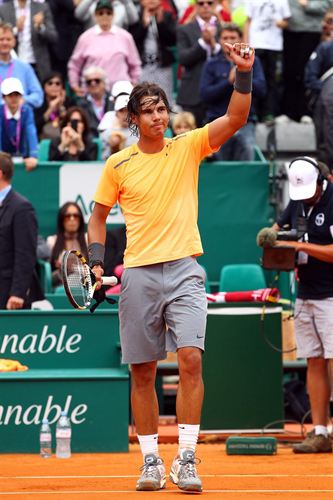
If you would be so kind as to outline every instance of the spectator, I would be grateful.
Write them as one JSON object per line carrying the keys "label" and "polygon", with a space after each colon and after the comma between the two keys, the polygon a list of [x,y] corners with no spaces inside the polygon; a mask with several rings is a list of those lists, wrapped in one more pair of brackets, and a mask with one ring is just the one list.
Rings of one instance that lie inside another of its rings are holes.
{"label": "spectator", "polygon": [[125,82],[116,82],[113,87],[112,94],[116,94],[114,104],[114,111],[107,112],[99,126],[99,132],[102,143],[102,158],[105,160],[112,154],[121,150],[137,142],[138,138],[130,132],[127,116],[127,106],[129,99],[129,95],[133,87],[129,82],[123,81]]}
{"label": "spectator", "polygon": [[13,161],[8,153],[0,152],[0,205],[1,209],[0,226],[0,309],[14,310],[19,309],[29,309],[33,300],[40,300],[44,298],[40,287],[36,270],[36,259],[37,237],[38,232],[35,212],[30,202],[14,190],[11,185],[14,169]]}
{"label": "spectator", "polygon": [[[235,68],[229,55],[224,47],[225,43],[232,44],[241,42],[242,38],[242,33],[239,27],[234,24],[231,23],[223,25],[220,40],[222,50],[217,56],[207,61],[203,69],[200,92],[202,100],[207,108],[206,121],[211,122],[220,116],[226,113],[231,96],[234,89],[235,75]],[[221,161],[250,161],[254,160],[254,153],[256,141],[255,134],[255,130],[256,116],[254,106],[252,101],[247,123],[234,134],[229,140],[225,142],[220,150],[214,154],[214,159]],[[253,96],[264,98],[266,90],[266,84],[265,79],[259,58],[255,57],[253,68]]]}
{"label": "spectator", "polygon": [[333,135],[332,137],[333,124],[333,40],[331,41],[321,42],[314,52],[312,53],[308,62],[305,68],[305,75],[304,79],[309,99],[313,107],[313,117],[316,134],[317,156],[319,160],[327,164],[332,170],[333,166]]}
{"label": "spectator", "polygon": [[277,123],[285,123],[291,120],[307,123],[311,122],[305,98],[304,75],[305,66],[311,54],[320,42],[321,32],[321,21],[324,14],[331,6],[331,0],[318,0],[314,2],[310,0],[289,0],[291,15],[288,22],[288,26],[283,32],[283,84],[282,111],[283,115],[277,118]]}
{"label": "spectator", "polygon": [[189,112],[180,112],[175,115],[171,122],[172,130],[175,136],[184,133],[188,132],[195,129],[196,125],[195,118],[193,114]]}
{"label": "spectator", "polygon": [[28,172],[37,166],[38,140],[34,119],[33,112],[30,106],[23,103],[23,88],[19,79],[11,77],[2,81],[1,86],[1,94],[5,104],[0,104],[0,150],[8,153],[14,157],[23,157],[23,161]]}
{"label": "spectator", "polygon": [[61,73],[65,82],[67,78],[67,67],[68,61],[72,53],[78,38],[83,32],[83,24],[75,18],[74,13],[78,0],[48,0],[47,2],[50,6],[58,36],[58,42],[50,47],[51,57],[51,63],[52,69]]}
{"label": "spectator", "polygon": [[177,104],[181,106],[183,110],[192,112],[195,117],[197,125],[200,127],[203,123],[205,115],[205,108],[200,98],[200,83],[203,65],[208,58],[218,53],[221,49],[220,45],[217,41],[220,33],[220,24],[215,14],[216,4],[216,0],[197,0],[195,8],[196,18],[192,21],[179,27],[178,26],[177,45],[179,61],[183,68],[177,100]]}
{"label": "spectator", "polygon": [[53,139],[51,143],[49,157],[50,161],[92,161],[97,159],[97,146],[92,140],[86,115],[82,108],[74,106],[68,109],[60,124],[61,132],[60,137]]}
{"label": "spectator", "polygon": [[69,81],[72,88],[77,95],[81,96],[85,94],[82,84],[83,71],[88,67],[93,66],[97,66],[102,67],[105,71],[111,87],[116,80],[129,80],[133,83],[137,82],[139,78],[141,70],[141,61],[133,39],[132,35],[123,29],[113,25],[113,8],[111,0],[98,0],[96,5],[95,16],[97,25],[84,32],[80,37],[76,45],[73,53],[69,61],[68,67]]}
{"label": "spectator", "polygon": [[[114,25],[127,29],[129,25],[137,22],[139,17],[138,16],[138,12],[136,7],[132,0],[113,0],[114,17],[113,21]],[[87,29],[91,27],[95,24],[94,12],[97,4],[96,0],[80,0],[75,10],[75,17],[80,21],[85,23],[85,28]]]}
{"label": "spectator", "polygon": [[79,250],[87,259],[87,239],[84,220],[82,212],[78,204],[70,201],[64,204],[59,210],[57,218],[57,233],[47,237],[47,244],[51,253],[52,283],[54,287],[61,285],[62,281],[61,274],[61,262],[64,251],[71,250]]}
{"label": "spectator", "polygon": [[106,89],[106,73],[102,68],[95,66],[91,66],[84,70],[83,74],[85,85],[87,89],[86,95],[78,100],[78,104],[87,114],[91,132],[94,137],[98,137],[98,126],[104,115],[104,114],[113,109],[113,102],[110,93]]}
{"label": "spectator", "polygon": [[0,22],[0,81],[10,77],[16,77],[21,81],[24,91],[24,102],[35,108],[41,106],[43,101],[43,92],[40,84],[32,67],[28,64],[17,59],[13,59],[11,53],[12,50],[15,46],[15,40],[12,25]]}
{"label": "spectator", "polygon": [[279,110],[275,103],[278,101],[278,95],[276,90],[278,81],[276,76],[278,59],[282,53],[283,45],[283,41],[282,30],[288,26],[288,19],[291,15],[289,7],[288,0],[270,0],[263,3],[256,0],[248,0],[246,8],[247,20],[244,27],[244,41],[251,44],[255,48],[257,57],[259,57],[265,76],[267,87],[267,94],[261,97],[255,95],[256,105],[256,110],[260,121],[271,122]]}
{"label": "spectator", "polygon": [[153,81],[162,87],[166,93],[170,103],[173,103],[173,70],[172,65],[175,59],[171,49],[176,43],[176,22],[171,13],[163,10],[161,0],[140,0],[141,7],[139,20],[134,24],[131,25],[129,29],[132,34],[141,57],[142,65],[141,81]]}
{"label": "spectator", "polygon": [[291,161],[288,171],[290,201],[272,228],[277,231],[286,226],[296,231],[306,224],[306,233],[297,241],[276,241],[274,246],[285,246],[294,248],[297,254],[296,261],[298,280],[298,288],[295,309],[295,329],[297,348],[297,357],[307,359],[307,387],[309,394],[313,427],[304,440],[293,447],[294,453],[332,453],[331,434],[327,427],[330,398],[332,388],[330,376],[330,361],[333,357],[332,342],[333,317],[332,310],[333,288],[333,253],[332,236],[333,214],[333,185],[325,178],[317,161],[308,157],[297,157]]}
{"label": "spectator", "polygon": [[47,74],[51,71],[51,64],[50,59],[49,46],[57,43],[58,37],[53,21],[52,13],[48,4],[33,0],[11,0],[0,6],[0,17],[4,22],[9,23],[15,26],[14,33],[17,39],[17,43],[16,50],[21,61],[31,64],[36,71],[40,80],[43,80]]}
{"label": "spectator", "polygon": [[[216,9],[215,13],[218,19],[223,23],[231,21],[231,17],[230,8],[228,0],[219,0],[216,5]],[[179,24],[185,24],[194,20],[196,15],[195,4],[192,3],[191,5],[188,5],[184,13],[180,16]]]}
{"label": "spectator", "polygon": [[322,32],[321,41],[329,41],[333,39],[333,8],[330,8],[325,14],[322,21]]}
{"label": "spectator", "polygon": [[66,95],[63,81],[61,73],[55,72],[51,72],[45,79],[43,83],[44,95],[44,101],[41,107],[35,109],[35,118],[38,135],[40,139],[48,138],[52,139],[60,136],[60,121],[71,104],[72,100]]}

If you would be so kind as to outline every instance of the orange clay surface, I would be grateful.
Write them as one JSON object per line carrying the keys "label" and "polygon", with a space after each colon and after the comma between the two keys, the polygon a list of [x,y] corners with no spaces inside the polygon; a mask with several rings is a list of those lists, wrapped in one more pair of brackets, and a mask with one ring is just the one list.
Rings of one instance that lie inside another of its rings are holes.
{"label": "orange clay surface", "polygon": [[[168,480],[166,489],[158,492],[135,492],[135,484],[142,461],[138,444],[132,444],[129,453],[117,454],[75,454],[69,459],[58,459],[54,456],[46,460],[37,455],[2,455],[0,471],[0,499],[35,500],[107,500],[137,499],[144,500],[189,498],[189,494],[183,493]],[[274,498],[284,500],[333,499],[333,454],[307,455],[295,455],[289,446],[279,444],[277,456],[226,456],[225,444],[202,444],[198,446],[197,455],[202,461],[198,468],[203,482],[204,490],[200,497],[225,500]],[[177,448],[177,444],[160,444],[160,453],[165,462],[168,471]]]}

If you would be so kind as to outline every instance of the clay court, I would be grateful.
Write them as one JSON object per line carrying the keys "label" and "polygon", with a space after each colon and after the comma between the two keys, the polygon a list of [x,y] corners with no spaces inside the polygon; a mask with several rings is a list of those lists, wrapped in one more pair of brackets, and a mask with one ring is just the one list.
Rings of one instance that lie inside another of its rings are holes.
{"label": "clay court", "polygon": [[[43,459],[37,455],[3,455],[0,476],[0,498],[27,500],[100,500],[105,499],[109,500],[139,498],[143,500],[157,498],[179,499],[186,494],[168,481],[166,489],[158,492],[135,492],[135,484],[141,463],[141,455],[138,445],[130,445],[130,452],[121,454],[76,454],[66,461],[54,458]],[[224,444],[201,444],[198,450],[198,455],[202,460],[199,470],[203,481],[204,490],[202,494],[210,499],[256,499],[273,498],[286,500],[329,499],[333,498],[333,460],[330,454],[299,456],[292,453],[290,446],[279,443],[277,455],[271,456],[227,456]],[[161,444],[160,452],[169,470],[177,444]]]}

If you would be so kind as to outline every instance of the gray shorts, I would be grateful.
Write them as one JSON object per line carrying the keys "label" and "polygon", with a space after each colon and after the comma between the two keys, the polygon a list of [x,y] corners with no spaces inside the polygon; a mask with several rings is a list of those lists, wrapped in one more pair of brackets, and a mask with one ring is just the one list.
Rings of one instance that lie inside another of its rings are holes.
{"label": "gray shorts", "polygon": [[194,257],[187,257],[182,259],[151,265],[125,269],[122,275],[121,295],[119,307],[120,327],[120,335],[123,363],[133,364],[165,359],[168,351],[175,351],[179,348],[193,346],[204,350],[204,346],[207,310],[207,302],[205,288],[205,273]]}
{"label": "gray shorts", "polygon": [[321,357],[327,359],[333,359],[333,298],[329,298],[318,300],[309,300],[297,299],[295,306],[295,328],[297,351],[297,357],[302,358]]}

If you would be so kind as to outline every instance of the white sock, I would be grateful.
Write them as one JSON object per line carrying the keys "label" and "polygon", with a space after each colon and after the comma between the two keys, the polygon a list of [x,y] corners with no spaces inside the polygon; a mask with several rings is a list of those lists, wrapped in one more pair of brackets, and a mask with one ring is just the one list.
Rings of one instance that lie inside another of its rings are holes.
{"label": "white sock", "polygon": [[315,435],[325,435],[323,436],[328,437],[328,430],[326,426],[321,425],[317,425],[314,427],[315,431]]}
{"label": "white sock", "polygon": [[158,449],[158,434],[155,434],[151,435],[138,435],[138,439],[140,444],[141,451],[144,457],[149,454],[155,454],[153,455],[159,456]]}
{"label": "white sock", "polygon": [[189,450],[195,451],[197,443],[199,433],[200,425],[182,424],[178,424],[179,438],[179,444],[178,453],[180,454],[182,450],[187,449],[191,449]]}

